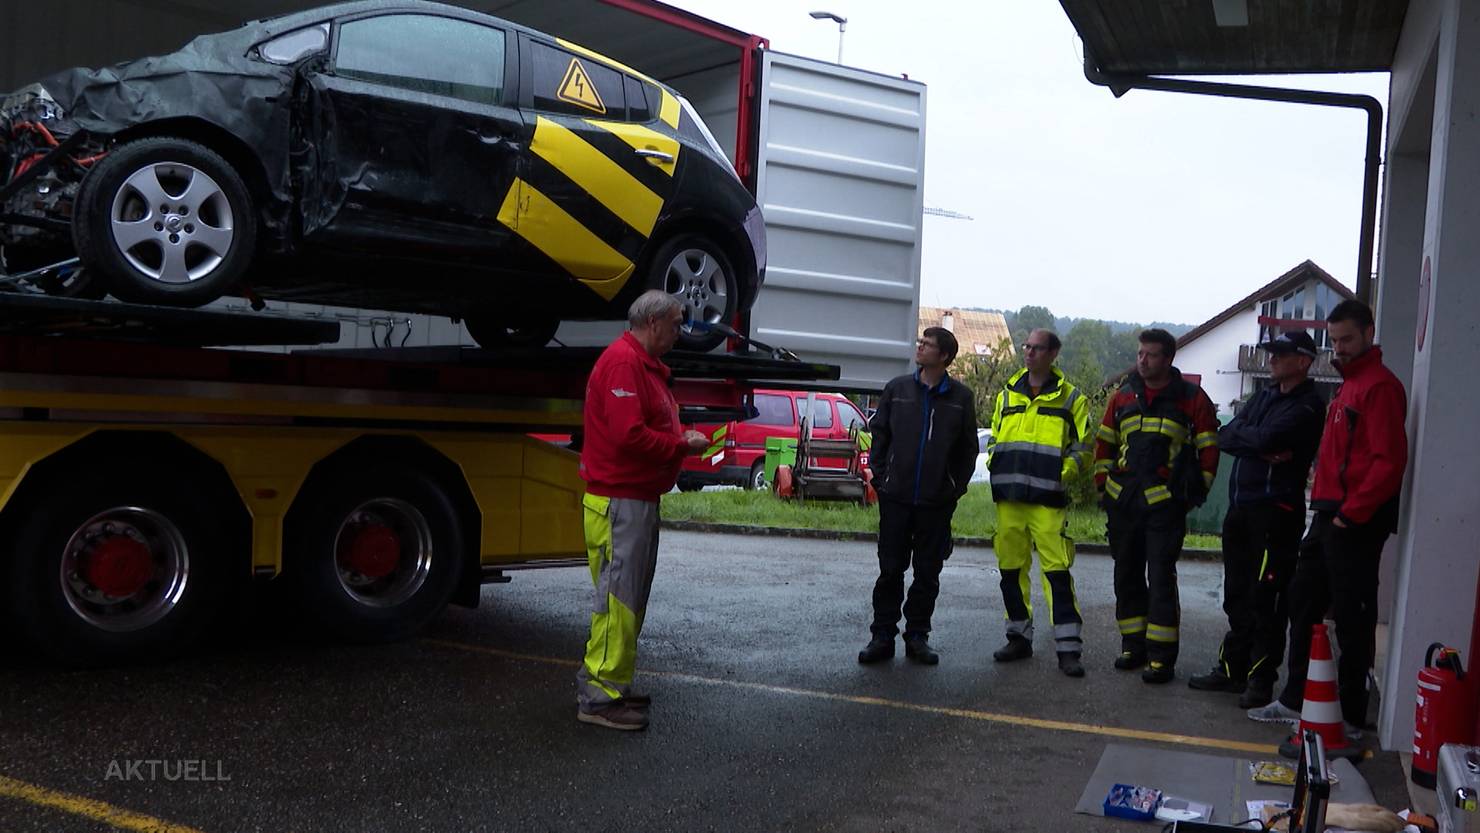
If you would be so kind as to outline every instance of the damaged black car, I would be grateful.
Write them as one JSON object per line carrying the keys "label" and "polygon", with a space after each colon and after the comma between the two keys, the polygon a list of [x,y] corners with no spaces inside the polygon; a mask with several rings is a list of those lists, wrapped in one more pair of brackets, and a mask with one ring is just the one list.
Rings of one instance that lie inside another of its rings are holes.
{"label": "damaged black car", "polygon": [[[463,320],[480,344],[546,343],[562,320],[622,318],[631,299],[649,287],[673,293],[693,320],[728,324],[754,303],[765,269],[764,227],[757,205],[703,122],[683,96],[639,72],[570,43],[484,14],[420,0],[365,0],[249,23],[231,32],[198,37],[177,52],[103,68],[67,70],[0,98],[0,275],[37,274],[45,291],[193,307],[227,295],[444,315]],[[724,336],[696,327],[681,346],[709,350]]]}

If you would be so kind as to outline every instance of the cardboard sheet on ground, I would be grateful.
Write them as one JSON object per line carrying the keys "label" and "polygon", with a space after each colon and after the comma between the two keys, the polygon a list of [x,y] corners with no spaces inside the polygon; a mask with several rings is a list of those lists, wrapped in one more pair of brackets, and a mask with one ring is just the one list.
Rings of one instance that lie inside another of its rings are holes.
{"label": "cardboard sheet on ground", "polygon": [[[1253,799],[1290,800],[1294,790],[1290,787],[1254,783],[1250,773],[1250,758],[1170,750],[1163,747],[1108,744],[1075,808],[1076,813],[1103,817],[1103,800],[1113,785],[1118,783],[1157,788],[1165,794],[1210,804],[1214,808],[1212,822],[1229,825],[1247,818],[1246,802]],[[1343,803],[1371,803],[1374,799],[1370,788],[1349,760],[1335,760],[1330,769],[1339,781],[1332,788],[1331,802]],[[1269,760],[1278,760],[1278,755],[1271,755]]]}

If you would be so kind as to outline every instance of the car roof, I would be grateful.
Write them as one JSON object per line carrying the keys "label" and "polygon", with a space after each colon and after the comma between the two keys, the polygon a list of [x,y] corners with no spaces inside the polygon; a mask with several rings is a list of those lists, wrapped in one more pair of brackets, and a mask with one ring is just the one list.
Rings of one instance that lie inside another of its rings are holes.
{"label": "car roof", "polygon": [[261,37],[265,38],[306,26],[336,18],[374,12],[415,12],[430,13],[490,24],[562,45],[608,65],[612,69],[630,74],[669,91],[674,92],[671,88],[635,69],[595,51],[542,31],[530,28],[496,16],[458,6],[427,0],[352,0],[286,14],[249,21],[244,27],[259,30]]}

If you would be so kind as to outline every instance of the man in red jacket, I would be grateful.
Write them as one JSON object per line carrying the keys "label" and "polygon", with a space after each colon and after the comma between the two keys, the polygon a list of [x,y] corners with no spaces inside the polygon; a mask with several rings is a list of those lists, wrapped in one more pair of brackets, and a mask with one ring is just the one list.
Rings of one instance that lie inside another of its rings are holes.
{"label": "man in red jacket", "polygon": [[1338,666],[1338,694],[1348,739],[1359,739],[1368,708],[1367,673],[1374,659],[1380,553],[1387,536],[1396,530],[1399,491],[1407,459],[1406,396],[1400,381],[1383,365],[1381,349],[1374,345],[1374,318],[1369,306],[1349,299],[1337,305],[1328,317],[1328,335],[1344,382],[1329,405],[1317,459],[1310,505],[1316,514],[1303,541],[1290,587],[1291,625],[1286,684],[1278,700],[1247,713],[1253,721],[1298,724],[1305,685],[1312,626],[1322,621],[1328,606],[1333,613],[1341,653]]}
{"label": "man in red jacket", "polygon": [[654,572],[659,542],[659,498],[674,487],[683,456],[703,452],[709,440],[697,431],[681,429],[677,404],[668,386],[670,370],[658,359],[674,347],[684,318],[677,299],[660,290],[649,290],[637,298],[628,310],[629,330],[602,353],[589,377],[584,408],[584,436],[580,472],[587,485],[583,499],[585,541],[596,593],[584,663],[578,674],[578,720],[616,730],[645,729],[650,698],[631,692],[637,645]]}

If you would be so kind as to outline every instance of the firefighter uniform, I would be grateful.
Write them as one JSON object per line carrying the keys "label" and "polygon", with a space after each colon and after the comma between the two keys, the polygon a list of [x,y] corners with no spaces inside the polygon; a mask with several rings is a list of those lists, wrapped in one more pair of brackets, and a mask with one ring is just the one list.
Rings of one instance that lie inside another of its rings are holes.
{"label": "firefighter uniform", "polygon": [[1185,380],[1174,366],[1169,383],[1160,389],[1148,388],[1139,373],[1133,373],[1111,399],[1097,434],[1095,470],[1107,516],[1107,531],[1113,556],[1117,619],[1122,641],[1122,653],[1116,667],[1133,668],[1150,661],[1149,681],[1167,680],[1178,656],[1180,610],[1176,566],[1185,535],[1187,510],[1201,504],[1213,481],[1218,466],[1217,423],[1212,403],[1200,387]]}
{"label": "firefighter uniform", "polygon": [[995,399],[991,424],[993,441],[988,458],[992,495],[997,507],[997,531],[993,545],[999,562],[1008,640],[1020,639],[1032,643],[1033,627],[1029,571],[1032,548],[1038,549],[1044,596],[1047,602],[1057,652],[1077,655],[1082,649],[1082,619],[1078,609],[1070,571],[1074,558],[1073,543],[1067,533],[1068,484],[1090,466],[1088,399],[1054,367],[1050,379],[1035,394],[1030,385],[1028,369],[1024,368],[1011,377]]}

